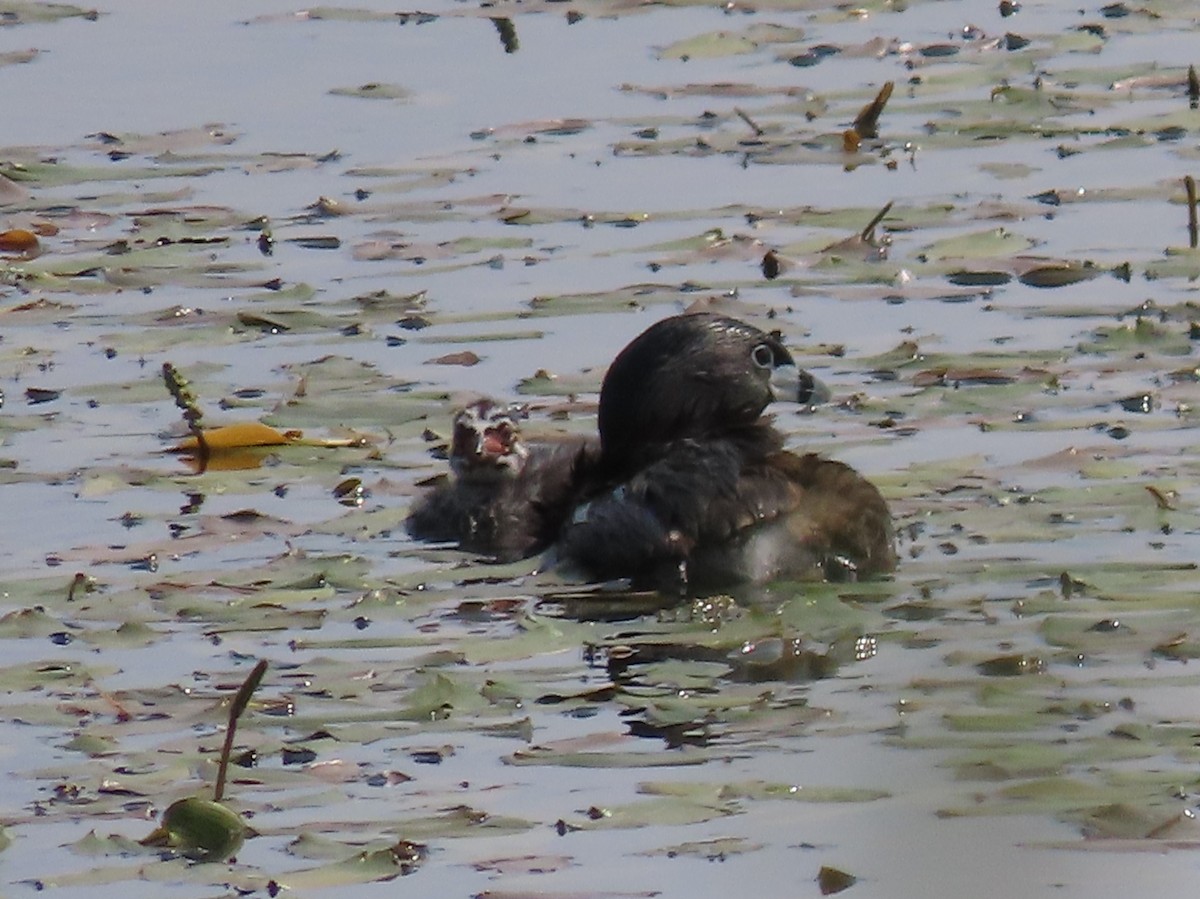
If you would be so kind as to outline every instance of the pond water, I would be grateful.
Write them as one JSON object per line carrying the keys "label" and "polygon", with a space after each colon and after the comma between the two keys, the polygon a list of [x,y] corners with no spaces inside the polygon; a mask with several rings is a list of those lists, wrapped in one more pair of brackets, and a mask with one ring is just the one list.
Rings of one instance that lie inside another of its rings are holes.
{"label": "pond water", "polygon": [[[0,870],[6,895],[374,895],[402,871],[391,852],[405,839],[428,847],[400,887],[440,896],[818,895],[823,867],[848,872],[861,896],[1143,895],[1189,888],[1197,865],[1198,586],[1196,289],[1200,252],[1189,246],[1185,181],[1200,157],[1200,113],[1187,85],[1197,27],[1189,5],[764,2],[709,4],[585,0],[300,8],[283,2],[163,4],[116,0],[96,9],[15,1],[0,9],[6,145],[0,152],[0,614]],[[502,567],[406,539],[402,521],[420,482],[444,470],[436,455],[456,405],[477,394],[530,403],[530,432],[593,431],[597,385],[614,354],[653,320],[689,307],[714,307],[775,329],[836,395],[826,409],[777,412],[792,445],[845,459],[878,483],[895,511],[903,562],[892,579],[851,585],[774,585],[761,593],[683,603],[564,582],[532,561]],[[259,658],[271,665],[240,728],[228,802],[255,830],[233,861],[198,865],[136,844],[176,798],[211,793],[230,697]],[[169,362],[190,382],[208,426],[257,420],[313,439],[196,470],[169,449],[187,434],[160,374]],[[841,135],[887,81],[895,84],[874,138],[847,152]],[[785,262],[777,280],[760,272],[768,248]],[[859,233],[890,203],[871,241]]]}

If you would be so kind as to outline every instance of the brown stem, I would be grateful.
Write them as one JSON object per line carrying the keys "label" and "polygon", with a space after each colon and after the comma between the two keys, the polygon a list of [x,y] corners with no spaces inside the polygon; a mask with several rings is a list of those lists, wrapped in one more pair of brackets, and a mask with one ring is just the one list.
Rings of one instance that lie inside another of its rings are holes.
{"label": "brown stem", "polygon": [[734,107],[734,111],[753,131],[756,137],[761,137],[765,132],[748,114],[738,107]]}
{"label": "brown stem", "polygon": [[1189,243],[1190,249],[1196,249],[1198,245],[1198,237],[1200,237],[1200,229],[1198,229],[1197,212],[1197,196],[1195,179],[1190,175],[1185,177],[1184,182],[1187,195]]}
{"label": "brown stem", "polygon": [[87,576],[82,572],[77,572],[74,576],[68,592],[67,601],[70,602],[74,601],[77,589],[81,591],[86,590],[87,584]]}
{"label": "brown stem", "polygon": [[268,663],[264,658],[257,663],[235,695],[231,703],[225,739],[220,756],[218,774],[214,792],[214,802],[220,802],[223,797],[229,760],[233,747],[238,719],[244,711],[267,670]]}
{"label": "brown stem", "polygon": [[170,361],[162,365],[162,373],[164,382],[176,405],[181,410],[184,419],[197,443],[199,461],[201,472],[205,469],[211,453],[205,438],[202,425],[202,411],[195,396],[187,382]]}
{"label": "brown stem", "polygon": [[867,225],[860,233],[860,238],[865,241],[872,241],[875,229],[892,208],[894,201],[889,201],[871,220]]}
{"label": "brown stem", "polygon": [[860,111],[853,124],[853,130],[863,138],[872,139],[878,137],[878,125],[879,119],[894,89],[894,83],[889,81],[882,86],[873,100]]}

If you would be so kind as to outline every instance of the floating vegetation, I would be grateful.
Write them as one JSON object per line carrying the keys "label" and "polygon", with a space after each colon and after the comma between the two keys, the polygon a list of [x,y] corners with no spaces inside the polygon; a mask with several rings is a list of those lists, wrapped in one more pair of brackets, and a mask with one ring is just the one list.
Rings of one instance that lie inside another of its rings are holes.
{"label": "floating vegetation", "polygon": [[[812,882],[826,895],[872,883],[888,894],[973,895],[989,885],[945,860],[948,850],[1004,866],[1004,892],[1145,890],[1143,858],[1176,887],[1191,884],[1196,776],[1198,453],[1196,102],[1192,15],[1185,6],[1112,4],[1075,15],[1005,1],[971,24],[946,22],[923,4],[801,9],[782,0],[702,10],[692,2],[474,5],[436,1],[428,11],[326,6],[233,22],[221,8],[197,8],[194,32],[81,71],[77,46],[116,46],[143,27],[137,11],[14,2],[0,10],[18,49],[0,55],[11,89],[9,146],[0,151],[0,596],[0,671],[9,804],[0,844],[21,888],[145,889],[171,896],[339,889],[411,875],[424,894],[645,896]],[[774,331],[834,389],[827,408],[777,413],[792,446],[848,458],[881,484],[896,513],[902,563],[891,580],[779,585],[695,600],[570,581],[541,560],[494,566],[450,547],[411,544],[402,528],[412,497],[443,473],[454,410],[482,394],[522,402],[527,434],[592,434],[603,365],[648,319],[688,309],[725,311]],[[176,99],[219,76],[208,96],[226,119],[178,127]],[[251,701],[246,668],[269,659],[271,680]],[[40,125],[66,137],[40,147],[24,131]]]}

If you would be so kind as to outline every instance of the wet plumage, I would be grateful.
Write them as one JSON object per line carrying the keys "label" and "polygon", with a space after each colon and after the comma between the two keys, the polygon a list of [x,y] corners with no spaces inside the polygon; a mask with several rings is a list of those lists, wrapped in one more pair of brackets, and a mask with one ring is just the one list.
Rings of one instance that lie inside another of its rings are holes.
{"label": "wet plumage", "polygon": [[705,313],[664,318],[633,340],[612,362],[601,388],[598,439],[573,438],[560,443],[524,445],[514,423],[458,416],[451,455],[457,479],[421,500],[409,521],[411,533],[418,538],[455,541],[469,550],[511,559],[547,550],[556,564],[592,580],[627,578],[636,583],[696,591],[745,582],[761,583],[781,578],[844,579],[890,571],[896,563],[891,515],[878,489],[847,465],[812,454],[785,451],[783,436],[762,412],[776,398],[808,403],[820,400],[820,384],[796,366],[780,339],[734,318]]}

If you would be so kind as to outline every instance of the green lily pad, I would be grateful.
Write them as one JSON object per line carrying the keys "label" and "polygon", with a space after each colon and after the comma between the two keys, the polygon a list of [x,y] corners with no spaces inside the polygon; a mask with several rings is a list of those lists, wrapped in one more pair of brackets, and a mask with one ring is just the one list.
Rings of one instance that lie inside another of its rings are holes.
{"label": "green lily pad", "polygon": [[246,826],[238,815],[219,803],[192,797],[173,802],[164,812],[160,826],[141,842],[145,845],[165,845],[190,858],[200,861],[217,862],[226,860],[240,849],[245,838]]}

